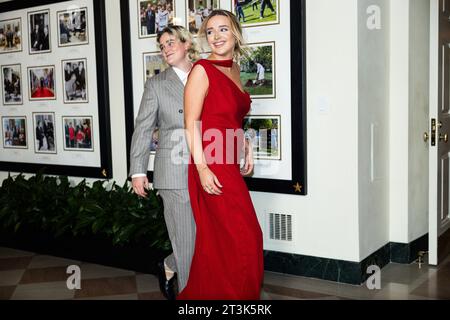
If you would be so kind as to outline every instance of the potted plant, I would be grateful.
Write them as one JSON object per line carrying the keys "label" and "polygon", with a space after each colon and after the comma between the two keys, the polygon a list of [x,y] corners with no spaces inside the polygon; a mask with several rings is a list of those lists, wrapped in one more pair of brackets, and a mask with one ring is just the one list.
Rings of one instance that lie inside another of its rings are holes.
{"label": "potted plant", "polygon": [[126,182],[123,186],[118,186],[115,182],[108,186],[106,181],[98,181],[89,186],[84,180],[72,187],[67,177],[51,177],[39,173],[27,180],[22,174],[15,177],[9,176],[0,186],[0,245],[77,260],[108,265],[148,273],[156,273],[156,262],[163,258],[171,249],[164,221],[162,201],[155,190],[149,190],[147,199],[136,196]]}

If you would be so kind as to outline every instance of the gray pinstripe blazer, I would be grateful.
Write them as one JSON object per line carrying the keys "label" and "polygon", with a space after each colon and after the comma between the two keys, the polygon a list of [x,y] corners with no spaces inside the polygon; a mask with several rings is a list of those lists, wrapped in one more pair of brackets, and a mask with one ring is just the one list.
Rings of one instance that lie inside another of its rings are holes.
{"label": "gray pinstripe blazer", "polygon": [[[184,111],[183,107],[184,87],[174,70],[170,67],[161,73],[147,80],[138,115],[136,119],[130,154],[130,175],[147,172],[149,160],[151,139],[154,130],[159,127],[159,138],[154,165],[154,177],[153,186],[157,189],[187,189],[187,165],[189,154],[184,134]],[[173,162],[173,155],[177,156],[177,162]]]}

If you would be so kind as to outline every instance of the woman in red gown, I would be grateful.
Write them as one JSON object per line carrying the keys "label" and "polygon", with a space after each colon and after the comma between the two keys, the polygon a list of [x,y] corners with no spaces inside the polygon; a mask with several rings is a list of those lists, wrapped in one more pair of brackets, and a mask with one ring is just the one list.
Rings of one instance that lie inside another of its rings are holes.
{"label": "woman in red gown", "polygon": [[242,90],[239,66],[233,62],[233,57],[238,61],[242,46],[242,35],[240,25],[233,14],[224,10],[217,10],[212,12],[204,22],[200,30],[200,36],[205,35],[212,52],[210,56],[197,62],[192,69],[185,91],[185,122],[188,142],[192,157],[188,173],[190,198],[197,229],[195,250],[187,286],[178,296],[178,300],[259,300],[263,278],[263,242],[261,229],[246,185],[242,176],[250,173],[254,167],[250,148],[247,144],[244,168],[240,169],[239,155],[244,139],[242,128],[243,119],[250,110],[251,99],[248,93]]}

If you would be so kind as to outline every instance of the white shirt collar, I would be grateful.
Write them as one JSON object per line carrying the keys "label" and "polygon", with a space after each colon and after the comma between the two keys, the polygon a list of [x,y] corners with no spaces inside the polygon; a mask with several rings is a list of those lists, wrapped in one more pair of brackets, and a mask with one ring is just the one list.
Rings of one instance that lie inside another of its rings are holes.
{"label": "white shirt collar", "polygon": [[172,67],[175,72],[183,84],[184,85],[186,85],[189,72],[186,72],[176,67]]}

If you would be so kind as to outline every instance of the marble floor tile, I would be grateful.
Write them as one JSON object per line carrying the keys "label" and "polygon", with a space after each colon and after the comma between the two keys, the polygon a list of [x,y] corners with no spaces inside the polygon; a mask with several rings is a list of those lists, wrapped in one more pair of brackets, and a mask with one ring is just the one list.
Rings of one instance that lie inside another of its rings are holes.
{"label": "marble floor tile", "polygon": [[16,286],[0,286],[0,300],[7,300],[11,299],[12,295],[13,295],[14,291],[16,288]]}
{"label": "marble floor tile", "polygon": [[68,289],[66,283],[67,282],[52,282],[48,283],[40,283],[32,284],[18,285],[11,298],[11,300],[65,300],[74,298],[74,291]]}
{"label": "marble floor tile", "polygon": [[20,282],[20,284],[42,283],[47,282],[55,282],[66,281],[71,275],[66,273],[66,267],[53,267],[51,268],[31,269],[27,269],[24,273]]}
{"label": "marble floor tile", "polygon": [[140,293],[138,293],[138,299],[141,300],[166,300],[166,299],[159,290],[154,292]]}
{"label": "marble floor tile", "polygon": [[275,294],[285,296],[287,296],[299,299],[318,299],[323,298],[330,297],[330,295],[323,294],[315,292],[302,290],[300,289],[288,288],[274,285],[266,284],[265,284],[263,288],[265,292],[269,293],[270,294]]}
{"label": "marble floor tile", "polygon": [[159,291],[159,282],[157,277],[153,275],[137,275],[136,277],[137,289],[138,293],[145,292],[150,292]]}
{"label": "marble floor tile", "polygon": [[21,269],[26,269],[31,261],[33,257],[30,256],[26,257],[18,257],[4,258],[0,258],[0,271],[16,270]]}
{"label": "marble floor tile", "polygon": [[431,276],[419,286],[410,293],[417,296],[432,298],[435,299],[441,299],[450,300],[450,262],[448,262],[442,266]]}
{"label": "marble floor tile", "polygon": [[133,271],[132,271],[105,266],[99,265],[98,264],[82,263],[80,266],[82,279],[86,280],[89,279],[108,278],[119,277],[134,276],[137,274]]}
{"label": "marble floor tile", "polygon": [[0,247],[0,259],[5,258],[12,258],[23,257],[34,256],[35,254],[31,252],[24,251],[8,248]]}
{"label": "marble floor tile", "polygon": [[73,265],[79,265],[82,263],[79,261],[72,260],[61,258],[44,255],[37,255],[32,258],[30,265],[29,264],[28,268],[38,268],[59,267],[66,267]]}
{"label": "marble floor tile", "polygon": [[279,295],[273,293],[269,293],[271,294],[268,294],[268,298],[262,300],[300,300],[297,298],[287,296]]}
{"label": "marble floor tile", "polygon": [[136,293],[132,294],[120,295],[102,296],[98,297],[80,298],[74,300],[138,300],[138,294]]}
{"label": "marble floor tile", "polygon": [[0,271],[0,286],[13,286],[18,285],[25,271],[25,269],[21,269],[21,270]]}
{"label": "marble floor tile", "polygon": [[89,279],[81,281],[81,290],[76,290],[75,294],[75,298],[85,298],[103,296],[123,295],[136,293],[137,291],[136,279],[135,276],[131,276],[127,277],[104,278],[100,279]]}

